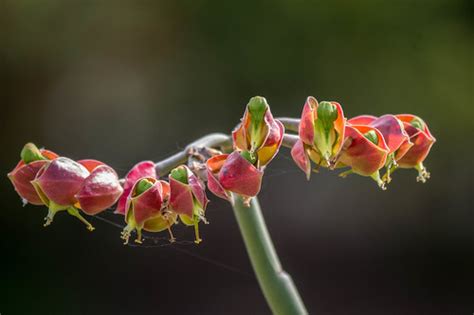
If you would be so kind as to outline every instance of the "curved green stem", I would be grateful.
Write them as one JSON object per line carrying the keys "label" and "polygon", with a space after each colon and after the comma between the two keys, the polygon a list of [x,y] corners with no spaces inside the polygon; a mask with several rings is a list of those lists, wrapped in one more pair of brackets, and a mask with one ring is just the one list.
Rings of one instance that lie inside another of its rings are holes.
{"label": "curved green stem", "polygon": [[249,256],[258,281],[269,306],[273,313],[279,315],[293,315],[308,314],[301,298],[289,274],[283,270],[269,234],[256,196],[252,199],[249,207],[245,206],[243,199],[239,196],[233,194],[233,209]]}

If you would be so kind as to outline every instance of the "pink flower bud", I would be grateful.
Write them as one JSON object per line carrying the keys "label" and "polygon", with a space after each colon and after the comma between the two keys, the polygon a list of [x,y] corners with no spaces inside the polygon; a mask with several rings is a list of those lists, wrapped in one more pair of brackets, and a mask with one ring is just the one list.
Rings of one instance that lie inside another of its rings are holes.
{"label": "pink flower bud", "polygon": [[75,197],[78,201],[80,209],[84,212],[90,215],[95,215],[114,205],[123,192],[123,188],[121,186],[116,172],[110,167],[106,165],[95,166],[89,176],[84,180],[80,189],[76,194]]}
{"label": "pink flower bud", "polygon": [[81,164],[65,157],[60,157],[46,164],[38,173],[34,181],[32,182],[43,201],[47,205],[49,205],[51,201],[58,205],[67,206],[73,205],[78,201],[75,197],[76,193],[80,190],[84,180],[89,176],[89,171]]}
{"label": "pink flower bud", "polygon": [[124,215],[126,211],[126,205],[127,199],[133,187],[137,180],[143,177],[148,177],[157,178],[155,166],[152,161],[143,161],[138,163],[127,173],[123,187],[123,193],[119,200],[115,213],[122,214]]}
{"label": "pink flower bud", "polygon": [[231,201],[230,192],[232,192],[241,195],[249,200],[259,193],[261,186],[263,171],[258,169],[238,152],[237,151],[227,155],[218,155],[208,160],[206,164],[208,173],[208,188],[215,194],[220,197]]}
{"label": "pink flower bud", "polygon": [[293,146],[291,154],[298,167],[304,171],[309,180],[311,171],[310,159],[319,166],[334,168],[335,161],[342,147],[346,125],[344,114],[341,105],[336,102],[323,102],[319,103],[315,98],[310,96],[307,99],[304,105],[299,126],[299,134],[300,140]]}
{"label": "pink flower bud", "polygon": [[49,225],[53,222],[54,217],[57,212],[66,210],[71,215],[76,217],[87,226],[90,231],[94,229],[90,223],[80,214],[79,209],[90,215],[96,214],[112,206],[117,200],[123,191],[117,175],[113,169],[99,161],[93,160],[83,160],[77,162],[65,157],[59,157],[52,161],[48,161],[37,174],[32,183],[44,204],[48,206],[49,210],[46,219],[45,227]]}
{"label": "pink flower bud", "polygon": [[273,118],[268,104],[265,98],[257,96],[250,99],[241,122],[238,126],[232,133],[235,149],[242,151],[248,151],[256,155],[258,168],[263,169],[277,154],[282,142],[284,133],[284,127],[281,122]]}
{"label": "pink flower bud", "polygon": [[170,188],[168,183],[157,179],[153,177],[144,177],[137,180],[134,184],[128,196],[126,204],[125,220],[127,224],[122,233],[122,237],[127,245],[131,233],[136,229],[137,235],[136,243],[142,243],[142,229],[148,228],[153,231],[161,230],[158,226],[165,221],[168,229],[175,222],[171,217],[165,216],[164,210],[168,203],[170,192]]}
{"label": "pink flower bud", "polygon": [[410,138],[405,129],[402,122],[395,116],[388,114],[389,115],[384,115],[378,118],[373,116],[363,115],[352,118],[347,122],[353,125],[368,125],[373,127],[380,131],[389,149],[389,152],[386,163],[386,172],[383,178],[388,184],[391,180],[390,174],[398,167],[397,161],[403,157],[413,144],[410,142]]}
{"label": "pink flower bud", "polygon": [[196,235],[195,242],[199,243],[202,241],[199,235],[199,221],[207,222],[204,216],[208,200],[205,191],[205,187],[191,170],[187,166],[183,165],[171,171],[169,178],[171,194],[170,195],[170,202],[171,210],[179,215],[181,220],[185,225],[194,226]]}
{"label": "pink flower bud", "polygon": [[205,211],[208,201],[205,191],[205,187],[187,166],[183,165],[177,168],[185,171],[186,175],[186,181],[184,182],[173,177],[173,170],[169,177],[170,187],[171,191],[170,198],[170,205],[173,211],[179,214],[186,215],[189,217],[193,217],[193,210],[196,205]]}
{"label": "pink flower bud", "polygon": [[31,183],[35,178],[37,174],[44,165],[48,163],[48,161],[56,159],[58,155],[50,151],[42,149],[40,151],[42,155],[47,160],[39,160],[33,161],[27,164],[22,160],[18,163],[16,167],[7,175],[11,181],[15,189],[25,203],[30,203],[34,205],[42,205],[44,204],[34,187]]}
{"label": "pink flower bud", "polygon": [[430,132],[426,123],[420,118],[414,115],[408,114],[395,115],[396,117],[402,121],[405,129],[410,138],[410,141],[414,144],[398,161],[399,166],[402,168],[415,168],[419,173],[417,181],[425,182],[430,176],[429,172],[426,169],[423,164],[424,161],[428,155],[432,146],[437,141]]}
{"label": "pink flower bud", "polygon": [[341,152],[339,161],[344,165],[351,167],[350,171],[341,174],[343,177],[350,173],[355,173],[364,176],[369,176],[376,180],[379,185],[382,189],[386,189],[384,183],[380,177],[379,171],[385,164],[389,150],[381,133],[375,128],[369,126],[359,125],[352,126],[350,125],[346,125],[345,136],[345,146]]}

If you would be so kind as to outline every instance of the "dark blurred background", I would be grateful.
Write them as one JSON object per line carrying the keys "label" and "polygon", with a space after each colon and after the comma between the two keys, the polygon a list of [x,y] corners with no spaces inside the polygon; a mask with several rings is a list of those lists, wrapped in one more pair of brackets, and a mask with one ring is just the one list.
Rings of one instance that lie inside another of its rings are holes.
{"label": "dark blurred background", "polygon": [[[299,116],[306,95],[342,103],[348,117],[366,113],[413,113],[425,118],[438,141],[425,163],[433,175],[428,184],[415,183],[416,171],[398,171],[387,192],[380,191],[372,180],[354,175],[344,180],[329,172],[316,173],[309,183],[292,162],[286,148],[268,169],[260,199],[267,222],[284,267],[292,274],[311,314],[471,314],[474,310],[474,234],[472,153],[473,120],[473,1],[461,1],[176,1],[2,1],[0,5],[1,101],[1,171],[4,175],[15,166],[24,142],[32,141],[74,159],[91,157],[105,161],[123,175],[135,162],[145,159],[160,160],[198,137],[213,131],[228,132],[237,123],[250,96],[266,96],[276,116]],[[270,314],[253,274],[230,205],[212,196],[208,214],[211,224],[201,229],[205,242],[198,246],[182,244],[161,247],[135,248],[122,246],[119,229],[91,217],[97,230],[91,234],[74,218],[61,213],[47,230],[41,226],[47,209],[28,205],[24,208],[5,175],[0,180],[1,189],[0,212],[0,314]],[[181,226],[175,231],[182,240],[192,240],[192,231]],[[122,224],[119,217],[107,216]]]}

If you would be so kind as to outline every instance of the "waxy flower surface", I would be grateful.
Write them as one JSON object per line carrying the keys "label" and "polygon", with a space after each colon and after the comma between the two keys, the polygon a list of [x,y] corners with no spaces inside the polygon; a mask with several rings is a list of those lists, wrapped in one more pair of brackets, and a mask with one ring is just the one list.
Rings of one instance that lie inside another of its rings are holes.
{"label": "waxy flower surface", "polygon": [[385,165],[387,170],[384,177],[387,182],[390,182],[390,174],[395,167],[397,167],[397,162],[403,157],[413,144],[410,142],[410,138],[405,129],[402,122],[394,115],[387,114],[377,118],[377,117],[366,115],[359,116],[349,119],[348,122],[353,125],[368,125],[377,129],[382,135],[389,149],[389,154]]}
{"label": "waxy flower surface", "polygon": [[259,193],[261,186],[263,174],[263,171],[258,169],[252,162],[249,157],[244,157],[246,154],[236,151],[230,154],[224,154],[215,156],[209,159],[206,164],[208,180],[208,189],[217,196],[232,202],[231,192],[241,195],[246,201],[250,201],[250,198],[255,196]]}
{"label": "waxy flower surface", "polygon": [[430,173],[426,169],[423,163],[429,153],[432,146],[437,140],[432,135],[426,123],[420,118],[414,115],[408,114],[400,114],[395,116],[403,122],[404,127],[413,145],[398,161],[399,168],[415,168],[419,174],[417,178],[417,181],[425,182],[430,177]]}
{"label": "waxy flower surface", "polygon": [[172,170],[169,177],[170,189],[171,190],[169,203],[170,207],[170,210],[179,215],[180,219],[186,225],[195,227],[195,242],[200,244],[201,240],[199,233],[199,223],[201,220],[206,223],[207,222],[204,216],[208,201],[205,191],[205,187],[191,170],[187,166],[183,165]]}
{"label": "waxy flower surface", "polygon": [[174,240],[170,228],[176,222],[176,215],[170,214],[166,209],[169,201],[170,191],[170,187],[167,182],[151,177],[142,177],[136,181],[129,193],[126,204],[125,221],[127,224],[122,233],[122,239],[124,239],[126,244],[128,243],[131,233],[136,230],[137,236],[135,242],[142,243],[142,230],[153,232],[159,232],[164,230],[168,230],[171,236],[171,240]]}
{"label": "waxy flower surface", "polygon": [[13,170],[8,175],[8,177],[12,183],[16,191],[23,200],[24,204],[29,203],[35,205],[42,205],[44,204],[40,197],[31,183],[35,178],[40,169],[51,160],[53,160],[59,156],[53,152],[43,149],[39,150],[34,144],[28,142],[22,150],[21,159]]}
{"label": "waxy flower surface", "polygon": [[136,164],[128,173],[125,178],[124,185],[124,192],[117,206],[116,213],[124,215],[127,224],[122,233],[122,239],[124,239],[126,244],[128,243],[130,236],[133,231],[137,231],[137,238],[135,242],[142,243],[142,230],[150,232],[160,232],[168,229],[170,236],[170,241],[175,241],[171,230],[171,226],[176,223],[176,219],[177,215],[168,210],[168,206],[170,194],[170,185],[166,182],[162,180],[158,180],[154,163],[150,161],[143,161]]}
{"label": "waxy flower surface", "polygon": [[347,124],[345,132],[345,144],[338,161],[343,164],[337,166],[348,166],[352,169],[341,174],[343,177],[351,173],[355,173],[364,176],[369,176],[375,180],[382,189],[386,189],[384,183],[380,177],[379,170],[385,165],[389,151],[389,149],[380,131],[373,127],[365,125],[351,125]]}
{"label": "waxy flower surface", "polygon": [[304,171],[309,180],[311,172],[311,168],[310,159],[319,166],[330,167],[335,166],[335,160],[343,145],[346,120],[341,105],[336,102],[323,102],[319,103],[315,98],[310,96],[307,99],[304,105],[299,126],[299,139],[293,147],[291,153],[294,160],[298,167]]}
{"label": "waxy flower surface", "polygon": [[281,122],[273,118],[268,104],[265,98],[256,96],[250,99],[241,122],[238,127],[234,130],[232,134],[234,142],[234,146],[238,151],[249,152],[256,161],[256,165],[259,169],[263,169],[277,154],[282,142],[284,133],[284,127]]}
{"label": "waxy flower surface", "polygon": [[71,215],[76,217],[85,224],[90,231],[94,229],[90,223],[80,214],[79,209],[88,214],[93,215],[105,210],[113,205],[118,199],[123,191],[118,179],[118,176],[112,168],[96,160],[83,160],[77,162],[65,157],[58,157],[44,165],[38,173],[32,183],[42,201],[49,209],[46,219],[45,226],[51,224],[57,212],[66,210]]}

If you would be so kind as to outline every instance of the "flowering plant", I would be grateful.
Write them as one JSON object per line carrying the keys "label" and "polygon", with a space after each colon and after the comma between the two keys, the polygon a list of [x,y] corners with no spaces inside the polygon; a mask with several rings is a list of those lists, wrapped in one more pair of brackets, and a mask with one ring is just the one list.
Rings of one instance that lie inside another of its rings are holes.
{"label": "flowering plant", "polygon": [[279,314],[307,314],[306,309],[289,275],[282,270],[261,213],[256,197],[260,191],[265,170],[278,153],[282,146],[290,149],[293,160],[309,180],[312,171],[317,172],[321,166],[331,171],[346,168],[340,175],[344,177],[352,173],[372,178],[384,191],[391,180],[391,175],[397,168],[414,169],[418,171],[417,181],[426,182],[430,175],[423,164],[435,140],[424,121],[417,116],[409,114],[375,116],[362,115],[347,119],[340,103],[332,101],[318,102],[312,95],[307,98],[302,110],[301,119],[285,118],[274,118],[265,98],[257,96],[250,99],[240,122],[230,135],[222,134],[211,134],[191,144],[184,150],[160,162],[144,161],[137,163],[121,180],[113,168],[97,160],[74,160],[44,149],[39,149],[32,143],[26,144],[20,154],[21,159],[8,176],[24,204],[43,205],[48,208],[45,226],[50,225],[58,212],[64,211],[84,222],[89,230],[95,229],[81,214],[95,216],[117,204],[115,211],[126,224],[120,236],[128,245],[131,235],[136,233],[135,243],[143,243],[143,231],[153,233],[168,231],[170,243],[175,241],[171,228],[179,222],[194,228],[196,245],[202,241],[199,231],[199,222],[208,223],[205,214],[209,201],[206,194],[206,186],[213,194],[230,202],[238,222],[251,260],[261,287],[272,310]]}

